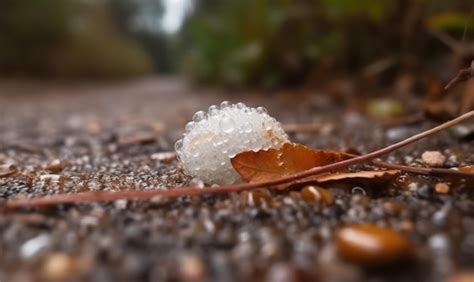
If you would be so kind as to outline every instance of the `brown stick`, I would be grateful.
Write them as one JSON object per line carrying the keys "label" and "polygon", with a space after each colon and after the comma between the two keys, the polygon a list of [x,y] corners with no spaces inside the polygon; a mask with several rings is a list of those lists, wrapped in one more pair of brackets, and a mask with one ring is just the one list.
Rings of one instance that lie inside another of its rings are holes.
{"label": "brown stick", "polygon": [[273,187],[277,185],[288,183],[306,177],[323,173],[337,171],[352,165],[372,160],[386,154],[443,130],[458,124],[470,118],[474,117],[474,111],[471,111],[452,120],[430,129],[415,135],[409,138],[365,155],[356,157],[321,167],[316,167],[285,177],[265,182],[239,184],[223,186],[214,188],[199,188],[195,187],[173,188],[166,190],[105,192],[86,192],[74,194],[57,195],[42,197],[7,201],[4,207],[8,210],[12,210],[24,207],[32,207],[47,206],[68,203],[78,203],[96,201],[111,201],[120,199],[141,200],[149,199],[153,197],[161,197],[172,198],[182,196],[187,196],[209,194],[217,194],[235,192],[264,187]]}
{"label": "brown stick", "polygon": [[453,79],[445,86],[445,90],[447,90],[451,88],[457,84],[461,82],[466,81],[474,77],[474,61],[472,61],[470,67],[463,69],[461,69]]}
{"label": "brown stick", "polygon": [[465,179],[474,179],[474,173],[470,173],[452,169],[437,168],[415,167],[403,165],[387,163],[379,160],[373,160],[370,162],[376,166],[385,168],[390,169],[394,169],[406,172],[434,176],[446,176],[459,177]]}

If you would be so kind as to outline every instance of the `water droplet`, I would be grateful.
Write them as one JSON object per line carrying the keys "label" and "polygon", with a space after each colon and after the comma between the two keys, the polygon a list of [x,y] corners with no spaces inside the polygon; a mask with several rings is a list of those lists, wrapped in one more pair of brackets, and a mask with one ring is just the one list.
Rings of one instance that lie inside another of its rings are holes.
{"label": "water droplet", "polygon": [[203,111],[200,111],[196,112],[193,116],[193,118],[192,118],[194,122],[198,122],[204,119],[206,115],[207,114]]}
{"label": "water droplet", "polygon": [[188,122],[185,126],[185,132],[188,133],[194,128],[195,124],[193,121]]}
{"label": "water droplet", "polygon": [[219,129],[226,133],[230,133],[234,131],[235,127],[235,122],[230,118],[226,116],[224,116],[219,122]]}
{"label": "water droplet", "polygon": [[268,112],[266,108],[264,107],[257,107],[256,111],[258,112],[256,113],[263,114],[267,114]]}
{"label": "water droplet", "polygon": [[223,101],[220,105],[220,109],[224,109],[230,106],[231,105],[229,101]]}
{"label": "water droplet", "polygon": [[236,104],[237,109],[242,109],[246,108],[246,105],[244,103],[240,102]]}
{"label": "water droplet", "polygon": [[208,109],[208,115],[210,116],[214,116],[218,114],[219,112],[219,107],[215,105],[211,105]]}
{"label": "water droplet", "polygon": [[270,120],[266,119],[262,122],[264,123],[262,124],[265,130],[271,130],[273,127],[273,122]]}
{"label": "water droplet", "polygon": [[183,146],[183,141],[184,140],[180,139],[178,140],[177,140],[174,146],[176,152],[177,150],[177,152],[181,151],[181,150]]}
{"label": "water droplet", "polygon": [[252,128],[251,124],[249,122],[245,122],[243,126],[244,132],[247,133],[251,133],[253,131]]}

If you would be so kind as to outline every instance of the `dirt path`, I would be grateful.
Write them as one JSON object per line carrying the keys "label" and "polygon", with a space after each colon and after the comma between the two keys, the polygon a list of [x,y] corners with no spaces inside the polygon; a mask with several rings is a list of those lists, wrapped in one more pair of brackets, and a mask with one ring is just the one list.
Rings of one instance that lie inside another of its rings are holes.
{"label": "dirt path", "polygon": [[[336,199],[334,203],[326,206],[305,201],[299,191],[269,192],[252,195],[247,193],[204,197],[184,197],[174,200],[155,199],[145,202],[122,201],[57,207],[49,210],[33,210],[0,214],[0,280],[11,281],[63,280],[70,276],[78,280],[101,281],[300,281],[304,280],[343,281],[442,281],[474,266],[474,198],[470,184],[450,182],[451,191],[446,194],[435,192],[434,187],[441,179],[402,175],[388,183],[346,183],[342,185],[330,184],[326,187]],[[322,125],[321,130],[307,133],[291,133],[292,140],[321,148],[349,148],[362,153],[402,139],[433,125],[428,122],[392,127],[385,127],[357,112],[343,108],[339,99],[311,93],[289,95],[288,91],[266,96],[255,93],[197,89],[177,78],[149,78],[138,81],[80,84],[22,81],[0,81],[0,176],[12,164],[16,167],[11,174],[0,177],[0,197],[4,199],[83,191],[102,191],[122,189],[162,189],[183,185],[191,181],[179,171],[175,160],[162,159],[160,152],[170,151],[193,113],[225,100],[267,107],[270,113],[285,124],[299,122],[314,122]],[[342,261],[335,250],[334,234],[341,227],[358,222],[370,222],[385,226],[402,233],[414,244],[414,255],[404,263],[385,268],[368,269]],[[472,141],[457,139],[456,134],[448,131],[395,153],[389,160],[410,165],[420,165],[419,157],[426,150],[440,150],[447,158],[446,167],[472,164],[474,152]],[[248,199],[259,196],[264,200],[258,201]]]}

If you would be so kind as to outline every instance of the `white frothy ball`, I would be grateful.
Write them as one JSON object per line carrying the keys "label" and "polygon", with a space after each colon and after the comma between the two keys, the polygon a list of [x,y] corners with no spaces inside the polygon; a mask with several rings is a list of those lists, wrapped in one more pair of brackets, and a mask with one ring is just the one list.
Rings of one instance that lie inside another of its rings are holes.
{"label": "white frothy ball", "polygon": [[176,142],[175,147],[178,158],[187,174],[200,179],[208,184],[232,184],[242,179],[233,168],[230,161],[236,154],[250,150],[257,151],[263,149],[278,148],[289,140],[280,123],[268,115],[266,109],[262,107],[256,108],[251,108],[242,103],[232,104],[226,101],[221,103],[220,107],[212,105],[207,112],[200,111],[195,114],[192,121],[187,124],[185,128],[186,132],[181,139]]}

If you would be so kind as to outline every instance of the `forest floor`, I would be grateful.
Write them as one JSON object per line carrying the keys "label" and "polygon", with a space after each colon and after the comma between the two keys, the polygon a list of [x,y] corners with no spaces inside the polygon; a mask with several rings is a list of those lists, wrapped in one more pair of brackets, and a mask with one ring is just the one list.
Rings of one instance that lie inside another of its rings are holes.
{"label": "forest floor", "polygon": [[[248,192],[201,196],[187,196],[174,199],[153,198],[147,201],[123,201],[55,206],[47,209],[24,209],[0,213],[0,281],[76,280],[99,281],[434,281],[472,281],[474,264],[474,191],[471,183],[402,173],[392,180],[382,183],[365,182],[331,183],[324,185],[336,200],[330,205],[314,204],[299,196],[298,191],[265,191],[264,201],[249,201]],[[63,83],[28,81],[0,81],[0,197],[4,201],[54,194],[131,189],[164,189],[188,185],[191,180],[180,171],[176,160],[168,155],[193,113],[225,100],[266,107],[269,113],[293,131],[289,135],[293,141],[316,148],[349,149],[362,154],[403,139],[435,125],[432,121],[421,119],[406,123],[387,123],[368,117],[359,105],[322,91],[278,91],[270,95],[256,91],[231,91],[197,88],[175,77],[104,83]],[[369,267],[347,262],[338,255],[335,233],[342,227],[360,222],[370,222],[395,230],[412,242],[413,254],[397,264]],[[457,127],[425,139],[391,154],[387,161],[422,166],[421,156],[426,151],[440,151],[445,157],[444,168],[474,164],[474,149],[472,137],[461,137],[464,127]],[[315,125],[309,130],[298,130],[300,124]],[[435,189],[438,183],[445,183],[449,189]],[[410,103],[410,111],[417,112],[417,103]]]}

